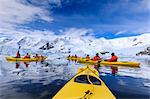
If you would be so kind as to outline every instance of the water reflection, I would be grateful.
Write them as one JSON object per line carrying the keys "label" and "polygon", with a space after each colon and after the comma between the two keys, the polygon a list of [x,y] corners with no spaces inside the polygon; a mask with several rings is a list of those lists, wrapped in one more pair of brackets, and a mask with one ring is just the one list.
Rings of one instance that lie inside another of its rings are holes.
{"label": "water reflection", "polygon": [[[26,68],[28,68],[30,64],[30,62],[22,62]],[[19,69],[19,67],[21,64],[21,62],[16,62],[15,65],[16,65],[16,69]],[[18,76],[21,71],[18,71],[17,74]],[[37,63],[36,62],[36,64],[37,64]]]}
{"label": "water reflection", "polygon": [[[30,62],[23,63],[25,62],[19,63],[21,62],[12,63],[8,63],[3,61],[1,64],[1,69],[3,75],[4,73],[4,76],[0,76],[0,99],[20,99],[20,97],[23,99],[51,99],[62,87],[72,76],[76,74],[78,68],[85,66],[82,64],[75,63],[69,62],[71,63],[65,63],[61,64],[56,62],[56,60],[54,61],[35,62],[29,63]],[[100,72],[100,77],[106,84],[117,98],[117,99],[138,98],[138,97],[146,99],[150,99],[150,79],[147,79],[148,77],[146,79],[142,76],[140,76],[142,78],[138,78],[141,74],[141,70],[143,74],[149,70],[149,66],[146,62],[145,65],[142,64],[142,67],[139,69],[125,68],[107,67],[102,66],[98,69]],[[21,69],[24,71],[16,71],[14,70],[17,69]],[[12,76],[13,73],[9,71],[15,71],[15,74],[15,75]],[[130,75],[134,73],[134,76]],[[120,76],[121,72],[123,75]],[[16,81],[16,78],[20,78],[18,79]],[[17,75],[16,75],[17,72],[19,74]],[[22,75],[21,78],[19,75]],[[61,58],[60,61],[62,61]]]}
{"label": "water reflection", "polygon": [[118,74],[118,67],[111,67],[111,71],[113,72],[111,72],[114,76],[117,72]]}
{"label": "water reflection", "polygon": [[[47,77],[36,79],[26,79],[16,80],[9,82],[6,84],[1,83],[0,88],[1,93],[0,94],[0,99],[20,99],[21,96],[22,98],[23,99],[52,99],[52,98],[65,84],[69,79],[64,79],[63,75],[57,75],[57,77],[55,76]],[[117,76],[113,76],[110,74],[105,73],[105,76],[101,71],[101,75],[100,77],[110,89],[112,92],[117,98],[118,99],[130,99],[128,98],[136,99],[140,98],[141,99],[149,99],[150,95],[150,87],[145,87],[142,85],[144,81],[145,82],[150,83],[149,80],[136,78],[130,77],[124,77],[116,75]],[[13,90],[8,90],[11,89]]]}
{"label": "water reflection", "polygon": [[[30,64],[30,62],[23,62],[25,67],[28,68]],[[14,63],[16,64],[16,69],[18,69],[21,63],[22,62],[18,62]],[[36,64],[37,64],[37,63],[36,62]]]}
{"label": "water reflection", "polygon": [[[111,69],[111,73],[114,77],[118,72],[118,67],[114,66],[106,66],[106,67]],[[93,66],[99,73],[100,75],[101,69],[102,67],[104,67],[99,64],[94,64],[96,65],[90,65]]]}
{"label": "water reflection", "polygon": [[[42,78],[44,79],[37,81],[39,80],[31,80],[33,79],[25,80],[16,80],[11,82],[7,82],[7,85],[3,85],[3,89],[1,86],[0,93],[1,91],[0,95],[0,99],[20,99],[21,96],[21,99],[51,99],[67,81],[66,80],[58,79],[51,81],[47,81],[47,79],[53,79],[50,77],[48,78]],[[49,82],[45,85],[43,85],[42,81],[43,82]],[[13,90],[10,90],[11,89]]]}

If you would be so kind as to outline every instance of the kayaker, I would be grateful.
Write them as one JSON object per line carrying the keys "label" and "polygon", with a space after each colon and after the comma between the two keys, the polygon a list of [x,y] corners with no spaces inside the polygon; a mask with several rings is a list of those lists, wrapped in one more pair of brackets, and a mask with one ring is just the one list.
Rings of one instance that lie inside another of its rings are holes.
{"label": "kayaker", "polygon": [[74,57],[77,58],[77,57],[76,53]]}
{"label": "kayaker", "polygon": [[32,57],[36,58],[40,58],[40,55],[39,57],[37,53],[36,55]]}
{"label": "kayaker", "polygon": [[[98,53],[97,52],[95,57],[94,55],[93,61],[100,61],[101,59]],[[95,64],[94,67],[94,68],[98,70],[100,66],[99,64]]]}
{"label": "kayaker", "polygon": [[118,58],[115,54],[116,53],[111,53],[111,58],[105,61],[114,62],[115,62],[119,59]]}
{"label": "kayaker", "polygon": [[[116,53],[111,53],[111,58],[107,60],[104,61],[114,62],[117,62],[118,58],[115,54]],[[118,72],[118,68],[116,67],[111,67],[112,71],[112,75],[113,73],[114,75]]]}
{"label": "kayaker", "polygon": [[77,57],[78,58],[76,54],[75,54],[74,58],[76,59],[74,60],[76,64],[77,61]]}
{"label": "kayaker", "polygon": [[20,58],[21,57],[19,51],[17,51],[16,56],[16,58]]}
{"label": "kayaker", "polygon": [[85,59],[86,59],[86,61],[90,60],[90,56],[88,54]]}
{"label": "kayaker", "polygon": [[23,57],[26,58],[30,58],[30,55],[28,53]]}
{"label": "kayaker", "polygon": [[93,61],[96,61],[101,60],[101,59],[98,53],[97,52],[95,57],[94,55]]}

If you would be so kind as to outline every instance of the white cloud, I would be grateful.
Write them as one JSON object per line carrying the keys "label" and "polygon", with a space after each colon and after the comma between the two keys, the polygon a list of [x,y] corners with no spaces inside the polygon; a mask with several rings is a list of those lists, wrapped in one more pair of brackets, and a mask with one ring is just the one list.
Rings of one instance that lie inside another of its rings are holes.
{"label": "white cloud", "polygon": [[51,22],[52,20],[53,22],[53,18],[49,15],[51,14],[43,8],[32,6],[34,5],[24,4],[19,0],[0,0],[0,28],[4,28],[11,29],[16,27],[17,25],[27,23],[33,21],[37,19],[40,19]]}
{"label": "white cloud", "polygon": [[123,31],[120,31],[114,34],[117,35],[124,34],[128,32],[125,30],[121,30]]}
{"label": "white cloud", "polygon": [[88,35],[89,36],[93,34],[93,30],[92,29],[80,28],[71,28],[67,29],[65,31],[61,31],[63,35],[64,34],[65,35],[74,37],[79,36],[87,36]]}

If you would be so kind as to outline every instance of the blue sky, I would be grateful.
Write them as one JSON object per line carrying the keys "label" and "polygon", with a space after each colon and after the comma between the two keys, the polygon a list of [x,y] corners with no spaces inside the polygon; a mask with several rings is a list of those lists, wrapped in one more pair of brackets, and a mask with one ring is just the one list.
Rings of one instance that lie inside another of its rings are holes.
{"label": "blue sky", "polygon": [[[22,10],[25,10],[23,15],[22,16],[26,15],[27,14],[28,16],[23,19],[19,18],[17,19],[19,19],[18,23],[13,23],[17,29],[25,29],[33,31],[35,30],[46,31],[54,31],[56,35],[57,34],[63,33],[58,31],[66,30],[70,28],[77,28],[92,29],[93,33],[92,35],[96,37],[114,38],[127,36],[131,36],[138,35],[145,32],[149,32],[150,20],[150,1],[148,0],[23,0],[19,2],[17,0],[13,0],[16,4],[20,4],[28,9],[30,6],[33,11],[29,10],[24,9]],[[29,17],[29,15],[27,12],[31,12]],[[11,20],[11,24],[12,26],[12,22]]]}

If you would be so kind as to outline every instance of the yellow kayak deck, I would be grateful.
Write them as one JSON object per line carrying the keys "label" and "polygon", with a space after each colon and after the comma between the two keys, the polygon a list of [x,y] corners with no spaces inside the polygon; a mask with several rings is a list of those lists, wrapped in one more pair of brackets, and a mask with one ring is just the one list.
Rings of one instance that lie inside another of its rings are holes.
{"label": "yellow kayak deck", "polygon": [[43,56],[45,57],[35,58],[17,58],[9,56],[7,57],[5,57],[7,61],[16,62],[17,61],[24,62],[28,62],[41,61],[46,59],[48,57]]}
{"label": "yellow kayak deck", "polygon": [[135,62],[131,62],[121,61],[114,62],[102,61],[104,60],[100,61],[94,61],[90,59],[91,60],[86,60],[85,58],[81,58],[71,57],[66,58],[69,60],[76,61],[79,63],[85,63],[92,64],[96,64],[105,65],[105,66],[109,65],[114,66],[112,65],[116,66],[120,66],[131,67],[140,67],[140,63]]}
{"label": "yellow kayak deck", "polygon": [[99,74],[97,70],[94,69],[89,66],[85,66],[87,67],[81,68],[79,69],[77,74],[69,81],[68,82],[53,98],[54,99],[116,99],[115,97],[108,88],[103,81],[99,78]]}

